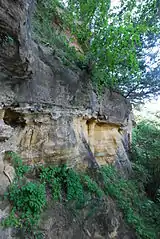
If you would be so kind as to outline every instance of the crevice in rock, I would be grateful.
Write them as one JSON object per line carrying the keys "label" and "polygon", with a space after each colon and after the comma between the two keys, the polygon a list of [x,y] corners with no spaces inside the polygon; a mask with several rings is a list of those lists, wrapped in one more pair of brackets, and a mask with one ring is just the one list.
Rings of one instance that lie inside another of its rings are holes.
{"label": "crevice in rock", "polygon": [[26,126],[26,120],[24,119],[24,115],[21,113],[20,113],[8,108],[8,109],[5,110],[4,118],[3,119],[5,123],[5,124],[9,125],[14,128],[20,126],[23,128]]}

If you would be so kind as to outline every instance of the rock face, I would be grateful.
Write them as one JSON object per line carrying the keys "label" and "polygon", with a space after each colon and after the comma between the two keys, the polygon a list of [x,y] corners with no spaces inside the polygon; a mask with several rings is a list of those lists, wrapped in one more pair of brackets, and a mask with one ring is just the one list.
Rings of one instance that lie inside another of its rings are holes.
{"label": "rock face", "polygon": [[[3,196],[11,182],[13,182],[15,176],[15,172],[14,168],[10,165],[9,166],[9,162],[4,161],[4,156],[5,148],[2,148],[4,145],[7,146],[7,142],[6,142],[11,136],[12,132],[12,128],[4,123],[3,120],[0,120],[0,140],[1,144],[0,159],[0,196]],[[2,113],[1,116],[3,115]]]}
{"label": "rock face", "polygon": [[90,82],[90,78],[88,74],[77,67],[71,69],[64,67],[59,58],[54,55],[52,49],[40,46],[31,40],[30,25],[30,17],[34,4],[34,0],[20,1],[7,1],[0,1],[0,27],[1,31],[0,64],[1,68],[0,81],[0,86],[1,118],[6,124],[0,126],[1,128],[8,127],[4,138],[9,139],[10,145],[4,146],[5,150],[11,150],[15,147],[28,164],[37,163],[66,163],[71,166],[85,167],[90,165],[90,154],[88,151],[88,147],[93,154],[97,161],[98,165],[103,165],[107,163],[114,163],[118,160],[118,166],[122,161],[128,171],[130,166],[127,155],[128,146],[130,141],[131,130],[128,126],[131,122],[131,106],[122,96],[107,89],[99,99]]}
{"label": "rock face", "polygon": [[[123,239],[136,239],[135,233],[131,230],[125,225],[123,220],[122,215],[117,209],[113,201],[110,199],[106,201],[100,201],[99,204],[94,202],[95,203],[94,208],[90,208],[90,205],[80,212],[77,212],[77,216],[68,208],[67,210],[63,205],[59,204],[51,205],[43,215],[40,224],[40,229],[43,233],[45,239],[82,239],[82,238],[86,239],[90,238],[95,239],[116,239],[114,238]],[[92,214],[92,216],[88,215]]]}
{"label": "rock face", "polygon": [[[26,164],[60,164],[65,163],[70,167],[75,167],[82,169],[89,167],[98,167],[105,164],[114,164],[126,174],[130,171],[130,163],[127,156],[131,140],[132,117],[131,106],[124,97],[117,93],[106,90],[99,98],[92,86],[88,73],[76,66],[73,68],[68,68],[63,65],[61,59],[56,56],[51,48],[39,45],[31,39],[30,24],[31,14],[34,8],[35,0],[0,0],[0,194],[2,195],[13,180],[15,176],[15,172],[12,166],[3,160],[5,151],[14,151],[20,154]],[[51,235],[55,233],[53,224],[62,222],[67,212],[59,216],[57,209],[53,209],[53,214],[57,211],[57,221],[55,222],[53,217],[49,217],[50,224],[45,217],[45,222],[42,228],[46,234],[46,238],[76,238],[78,234],[82,238],[132,238],[132,234],[128,230],[121,222],[121,216],[112,211],[111,205],[106,212],[104,221],[103,209],[98,215],[99,223],[95,217],[92,221],[86,222],[85,228],[81,231],[81,225],[77,226],[75,220],[69,225],[64,223],[61,232],[59,226],[56,233],[62,233],[54,237]],[[8,214],[8,209],[0,200],[0,216],[2,218]],[[0,237],[5,239],[11,238],[10,229],[6,231],[0,230]],[[106,230],[108,234],[104,234],[107,225],[113,225]],[[95,224],[95,229],[90,225]],[[102,231],[98,229],[102,227]]]}
{"label": "rock face", "polygon": [[[12,135],[10,139],[13,148],[15,147],[25,161],[29,164],[45,163],[50,164],[54,163],[57,164],[66,163],[70,166],[76,166],[85,167],[90,164],[90,158],[88,155],[88,146],[89,146],[99,165],[103,165],[107,163],[114,163],[117,156],[122,155],[116,159],[118,160],[121,156],[124,162],[128,162],[127,151],[129,140],[124,138],[130,134],[128,128],[123,129],[123,125],[127,123],[127,118],[125,116],[128,106],[124,99],[118,95],[115,94],[115,103],[113,98],[110,100],[108,95],[108,103],[104,104],[103,108],[99,109],[98,99],[95,103],[94,107],[91,105],[81,107],[81,104],[77,107],[70,105],[63,107],[63,105],[57,106],[41,103],[43,104],[37,103],[20,103],[21,106],[17,107],[11,107],[5,110],[4,118],[3,118],[7,125],[4,126],[12,129]],[[80,97],[88,97],[88,103],[90,95],[87,96],[82,94]],[[11,150],[10,145],[7,151]],[[107,102],[107,93],[105,96]],[[119,104],[117,108],[117,99]],[[66,100],[63,104],[67,104]],[[101,114],[98,113],[101,109]],[[8,135],[3,136],[8,138]]]}
{"label": "rock face", "polygon": [[[3,119],[2,119],[4,115],[4,111],[1,111],[0,109],[0,222],[1,224],[1,220],[8,216],[10,209],[8,202],[2,200],[3,197],[8,188],[8,187],[13,181],[15,177],[15,171],[13,167],[6,161],[4,161],[4,156],[5,150],[6,150],[10,147],[12,147],[8,141],[12,134],[12,128],[4,123]],[[11,238],[10,234],[11,230],[10,229],[6,230],[1,230],[1,227],[0,229],[0,238],[6,239]]]}

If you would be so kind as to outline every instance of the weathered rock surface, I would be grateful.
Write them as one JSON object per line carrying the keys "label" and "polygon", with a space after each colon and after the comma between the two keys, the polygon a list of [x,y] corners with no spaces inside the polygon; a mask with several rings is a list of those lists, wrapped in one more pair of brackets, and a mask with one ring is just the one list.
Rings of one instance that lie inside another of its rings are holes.
{"label": "weathered rock surface", "polygon": [[14,168],[10,165],[9,166],[9,162],[4,162],[4,157],[5,147],[3,148],[1,148],[4,144],[6,146],[7,144],[7,140],[11,137],[12,131],[13,129],[9,126],[4,123],[3,120],[0,120],[0,139],[1,145],[0,149],[1,149],[0,154],[0,196],[3,196],[11,182],[13,182],[13,181],[15,177],[15,172]]}
{"label": "weathered rock surface", "polygon": [[0,141],[4,141],[9,139],[11,137],[13,129],[9,126],[4,123],[3,119],[1,120],[0,121]]}
{"label": "weathered rock surface", "polygon": [[0,238],[3,239],[11,239],[14,237],[11,236],[12,232],[11,234],[11,229],[4,229],[0,230]]}
{"label": "weathered rock surface", "polygon": [[8,0],[6,1],[0,0],[0,41],[1,45],[0,50],[0,70],[10,76],[12,79],[17,78],[25,78],[29,76],[31,72],[29,68],[30,59],[29,50],[30,40],[31,38],[29,32],[30,25],[29,20],[30,11],[32,7],[33,0],[22,1],[20,0],[12,1]]}
{"label": "weathered rock surface", "polygon": [[42,216],[40,225],[40,229],[43,233],[45,239],[86,239],[90,238],[95,239],[116,239],[114,238],[123,239],[136,239],[135,235],[124,223],[122,215],[117,209],[115,204],[110,198],[106,201],[92,202],[93,204],[80,211],[75,214],[73,209],[73,205],[69,209],[60,204],[52,205],[46,211]]}
{"label": "weathered rock surface", "polygon": [[[33,11],[35,0],[0,0],[0,194],[2,195],[14,178],[15,172],[11,165],[4,164],[3,159],[4,152],[9,151],[15,151],[19,153],[27,164],[57,164],[66,163],[71,167],[83,168],[112,163],[117,165],[123,172],[128,173],[130,169],[130,164],[127,154],[131,137],[131,128],[132,124],[131,111],[131,106],[124,97],[117,93],[106,90],[100,99],[94,90],[90,81],[90,77],[84,69],[83,71],[76,66],[72,69],[64,66],[59,58],[54,53],[52,49],[39,45],[32,40],[30,29],[30,16]],[[58,209],[53,209],[53,215],[46,214],[44,224],[42,229],[45,233],[46,239],[55,238],[120,238],[135,238],[124,223],[121,216],[112,211],[112,206],[105,210],[105,215],[103,214],[104,208],[82,227],[74,220],[70,222],[66,212],[62,208]],[[9,231],[0,231],[0,237],[5,239],[12,238]],[[0,214],[1,217],[5,209]],[[55,213],[58,217],[54,218]],[[60,217],[57,210],[59,209]]]}
{"label": "weathered rock surface", "polygon": [[3,196],[5,192],[6,192],[8,187],[10,183],[8,178],[3,174],[1,174],[0,177],[0,196]]}
{"label": "weathered rock surface", "polygon": [[[78,165],[88,165],[88,151],[84,145],[83,138],[89,145],[99,165],[110,163],[114,163],[118,154],[124,155],[127,160],[126,150],[123,141],[129,145],[128,135],[130,135],[130,129],[127,128],[131,110],[130,104],[119,94],[106,90],[100,100],[91,85],[89,75],[77,67],[71,69],[64,67],[59,58],[54,55],[52,49],[38,45],[32,41],[30,29],[30,15],[33,9],[34,4],[34,0],[20,1],[8,1],[0,1],[0,7],[1,11],[0,18],[1,42],[0,53],[1,51],[0,62],[1,69],[0,84],[4,85],[0,89],[0,100],[2,107],[2,111],[1,122],[5,121],[6,124],[0,124],[0,136],[3,140],[13,138],[15,142],[10,139],[12,147],[8,146],[8,151],[17,146],[19,152],[27,163],[67,163],[71,166]],[[5,128],[6,135],[3,134],[3,128]],[[121,128],[125,126],[125,131]]]}
{"label": "weathered rock surface", "polygon": [[[49,164],[56,163],[67,163],[71,166],[82,165],[87,166],[89,158],[86,161],[86,157],[88,153],[86,146],[84,143],[83,138],[88,143],[99,165],[103,165],[107,163],[114,163],[116,157],[120,154],[125,156],[124,159],[128,163],[128,158],[126,153],[126,149],[124,143],[124,132],[127,136],[130,132],[122,129],[122,118],[117,118],[117,122],[112,123],[109,119],[101,120],[95,112],[91,113],[91,110],[79,109],[65,109],[57,107],[47,108],[41,108],[40,112],[36,109],[37,105],[35,104],[29,105],[24,107],[12,108],[9,115],[7,110],[3,120],[8,124],[13,125],[14,129],[10,140],[12,143],[12,148],[17,147],[17,152],[19,152],[26,162],[30,164],[35,163],[45,163]],[[113,113],[109,117],[117,117]],[[130,141],[125,141],[127,145]],[[125,125],[125,116],[123,120]],[[14,116],[16,111],[17,117]],[[11,150],[10,146],[7,151]]]}
{"label": "weathered rock surface", "polygon": [[[2,220],[8,216],[10,212],[10,208],[9,203],[7,200],[3,200],[1,196],[0,201],[0,224]],[[14,237],[12,237],[12,229],[10,228],[3,228],[1,224],[0,226],[0,238],[3,239],[14,239]]]}

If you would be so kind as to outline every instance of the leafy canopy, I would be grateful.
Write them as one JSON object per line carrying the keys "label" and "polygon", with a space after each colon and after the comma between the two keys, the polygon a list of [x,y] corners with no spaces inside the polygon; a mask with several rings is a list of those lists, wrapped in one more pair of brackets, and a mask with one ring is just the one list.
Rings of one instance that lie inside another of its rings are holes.
{"label": "leafy canopy", "polygon": [[[42,42],[46,42],[51,45],[58,44],[60,49],[64,48],[64,52],[67,52],[69,60],[75,58],[75,51],[74,53],[67,48],[67,42],[64,37],[59,35],[55,37],[55,31],[53,27],[53,17],[56,13],[57,9],[60,8],[66,13],[59,16],[62,20],[64,29],[70,29],[72,34],[77,37],[79,42],[83,49],[86,58],[85,63],[91,64],[93,81],[100,90],[105,86],[106,86],[112,90],[117,90],[133,101],[151,97],[154,94],[160,93],[160,87],[159,80],[157,76],[158,72],[154,69],[149,70],[146,66],[146,56],[148,56],[147,50],[151,50],[151,44],[155,45],[159,36],[158,33],[160,25],[159,22],[159,0],[125,0],[120,0],[118,5],[114,7],[113,5],[113,1],[107,0],[87,0],[68,0],[66,6],[59,0],[48,0],[46,1],[38,0],[36,16],[36,25],[35,30]],[[152,54],[152,58],[155,58],[156,56]]]}
{"label": "leafy canopy", "polygon": [[[110,1],[103,0],[99,1],[69,0],[68,3],[68,8],[72,17],[72,22],[77,21],[81,21],[81,28],[74,29],[76,34],[80,33],[80,41],[84,42],[85,36],[90,42],[88,51],[91,58],[94,59],[95,65],[93,76],[96,83],[100,87],[107,86],[112,89],[120,91],[128,97],[134,92],[137,98],[141,98],[146,95],[148,98],[148,96],[144,90],[148,86],[148,82],[153,82],[150,77],[146,78],[145,66],[145,61],[142,52],[144,45],[151,33],[155,35],[158,28],[157,17],[158,17],[157,13],[158,2],[154,0],[144,1],[131,0],[125,1],[121,0],[119,6],[113,7]],[[142,95],[136,93],[144,91]],[[160,87],[156,90],[160,91]],[[148,87],[151,88],[152,84]],[[132,96],[132,101],[134,97]]]}

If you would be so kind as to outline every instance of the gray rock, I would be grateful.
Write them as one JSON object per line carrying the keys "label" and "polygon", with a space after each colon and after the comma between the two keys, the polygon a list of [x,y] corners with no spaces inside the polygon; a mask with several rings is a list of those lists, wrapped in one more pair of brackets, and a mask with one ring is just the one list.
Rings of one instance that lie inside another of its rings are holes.
{"label": "gray rock", "polygon": [[11,137],[13,130],[13,128],[8,125],[4,124],[0,124],[0,141],[3,141],[9,139]]}
{"label": "gray rock", "polygon": [[5,165],[4,170],[5,177],[6,175],[10,183],[12,183],[16,175],[15,170],[11,165]]}
{"label": "gray rock", "polygon": [[8,187],[10,184],[8,177],[3,174],[0,174],[0,196],[3,196],[5,192],[6,192]]}
{"label": "gray rock", "polygon": [[11,229],[3,229],[1,226],[0,228],[0,238],[3,239],[12,239],[11,233]]}
{"label": "gray rock", "polygon": [[4,157],[3,153],[0,153],[0,174],[2,174],[4,170],[4,164],[3,157]]}
{"label": "gray rock", "polygon": [[127,153],[126,149],[121,145],[122,146],[118,148],[117,153],[115,160],[115,166],[120,172],[123,176],[128,177],[129,177],[132,171],[132,166]]}

